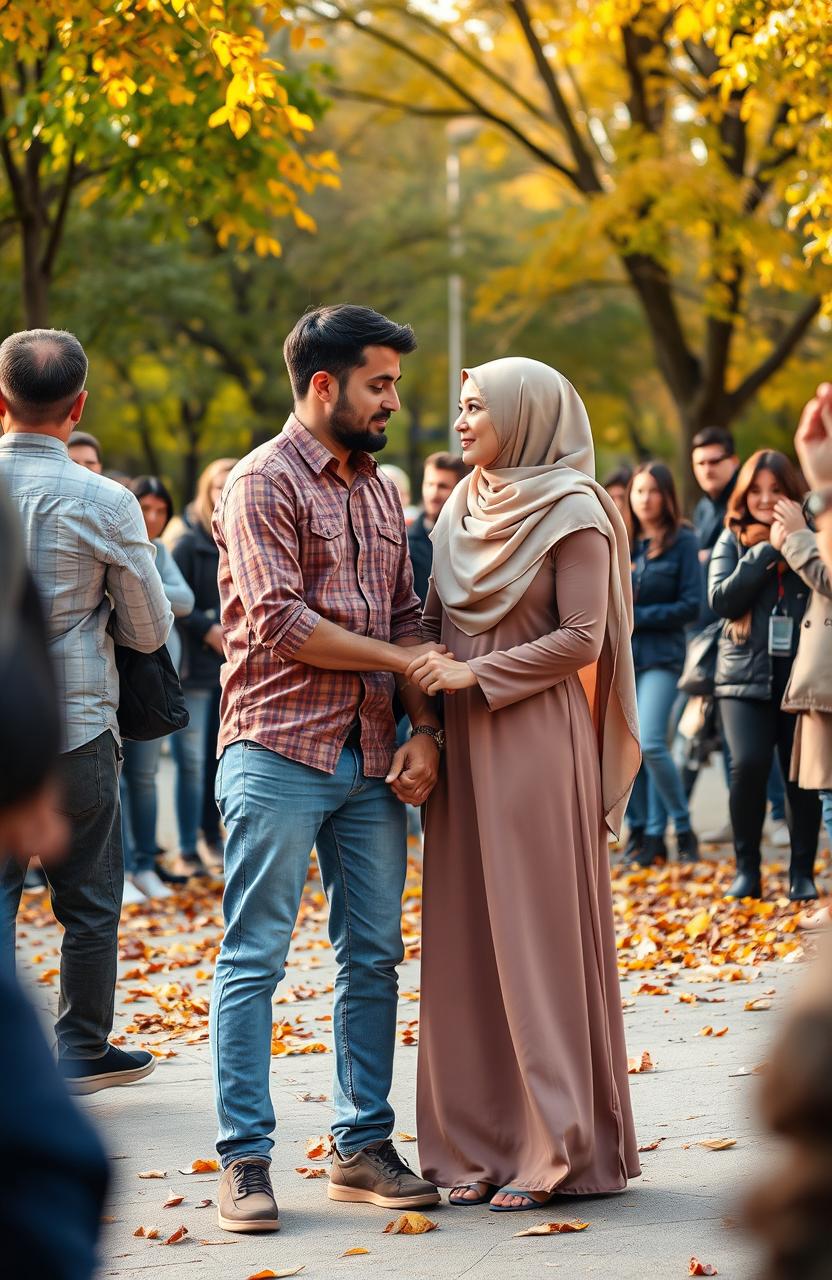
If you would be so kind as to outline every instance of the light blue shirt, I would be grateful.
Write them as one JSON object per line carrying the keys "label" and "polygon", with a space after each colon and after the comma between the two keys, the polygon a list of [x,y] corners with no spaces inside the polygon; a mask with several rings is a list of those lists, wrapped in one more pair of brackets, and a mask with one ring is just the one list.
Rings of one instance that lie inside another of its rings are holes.
{"label": "light blue shirt", "polygon": [[113,642],[144,652],[152,652],[165,643],[174,618],[155,564],[155,549],[148,539],[139,502],[126,488],[73,462],[61,440],[34,431],[9,433],[0,438],[0,473],[22,522],[27,559],[41,597],[64,722],[64,751],[74,750],[110,729],[119,742],[117,711],[119,692]]}

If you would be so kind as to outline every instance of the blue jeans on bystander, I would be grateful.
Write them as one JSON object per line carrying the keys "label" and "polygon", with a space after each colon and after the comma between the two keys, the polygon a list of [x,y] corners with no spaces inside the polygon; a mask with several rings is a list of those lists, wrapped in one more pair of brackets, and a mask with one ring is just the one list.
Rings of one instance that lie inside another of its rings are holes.
{"label": "blue jeans on bystander", "polygon": [[212,690],[205,688],[183,687],[185,702],[190,716],[189,725],[170,736],[170,748],[176,767],[175,801],[180,851],[184,854],[196,853],[198,832],[202,821],[205,786],[205,770],[207,743],[207,726],[211,708]]}
{"label": "blue jeans on bystander", "polygon": [[123,741],[122,746],[123,759],[120,781],[122,832],[125,871],[132,874],[154,869],[157,850],[157,790],[156,785],[161,749],[161,738],[147,741]]}
{"label": "blue jeans on bystander", "polygon": [[628,825],[634,829],[643,830],[647,836],[660,836],[664,834],[668,814],[672,818],[677,834],[691,830],[688,804],[680,775],[671,755],[668,743],[670,719],[677,693],[677,676],[663,668],[653,668],[636,674],[636,684],[643,762],[634,786],[627,813]]}
{"label": "blue jeans on bystander", "polygon": [[309,855],[314,845],[329,906],[329,933],[338,965],[333,1012],[335,1064],[333,1133],[340,1153],[347,1155],[390,1136],[395,1118],[387,1097],[391,1086],[397,1007],[397,966],[403,958],[400,918],[406,867],[405,809],[382,779],[364,776],[360,749],[346,746],[332,775],[279,755],[249,740],[228,746],[218,765],[216,796],[226,830],[224,912],[225,932],[216,968],[211,1009],[211,1034],[215,1096],[219,1123],[218,1150],[224,1167],[241,1156],[269,1157],[275,1121],[269,1085],[273,993],[283,974],[307,873]]}

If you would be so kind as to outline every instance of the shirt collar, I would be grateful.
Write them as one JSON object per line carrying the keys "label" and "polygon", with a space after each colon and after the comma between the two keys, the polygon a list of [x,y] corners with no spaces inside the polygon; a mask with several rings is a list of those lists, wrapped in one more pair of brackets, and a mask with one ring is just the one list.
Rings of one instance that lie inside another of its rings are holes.
{"label": "shirt collar", "polygon": [[[285,425],[283,431],[314,473],[319,476],[331,463],[337,465],[337,458],[292,414]],[[377,465],[367,452],[358,451],[353,454],[353,463],[357,472],[375,475]]]}
{"label": "shirt collar", "polygon": [[0,449],[24,449],[46,453],[50,452],[59,453],[68,458],[67,446],[62,441],[53,436],[43,434],[36,432],[16,432],[8,432],[0,437]]}

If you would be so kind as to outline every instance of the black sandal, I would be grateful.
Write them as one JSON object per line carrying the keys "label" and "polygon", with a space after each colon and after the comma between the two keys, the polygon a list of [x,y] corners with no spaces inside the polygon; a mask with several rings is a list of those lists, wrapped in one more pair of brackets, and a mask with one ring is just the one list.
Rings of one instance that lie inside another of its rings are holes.
{"label": "black sandal", "polygon": [[482,1179],[476,1182],[467,1184],[455,1184],[450,1193],[448,1201],[449,1205],[456,1207],[478,1206],[489,1202],[499,1189],[495,1184],[485,1183],[487,1189],[486,1193],[475,1198],[454,1198],[453,1191],[463,1191],[471,1189],[477,1189],[481,1185]]}

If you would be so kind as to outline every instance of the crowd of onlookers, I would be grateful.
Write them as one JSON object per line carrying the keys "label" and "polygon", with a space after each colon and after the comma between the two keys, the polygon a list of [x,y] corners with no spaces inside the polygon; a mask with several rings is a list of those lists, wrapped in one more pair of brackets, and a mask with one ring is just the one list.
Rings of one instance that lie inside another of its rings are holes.
{"label": "crowd of onlookers", "polygon": [[691,826],[690,799],[701,766],[714,751],[721,752],[729,795],[730,824],[701,834],[708,843],[734,843],[737,871],[728,895],[741,898],[761,896],[761,841],[769,804],[773,844],[789,851],[789,895],[795,902],[815,899],[814,869],[822,811],[832,835],[832,800],[826,752],[817,715],[829,701],[822,688],[827,668],[809,601],[830,596],[830,584],[806,502],[808,486],[794,464],[779,450],[758,450],[741,464],[730,430],[713,426],[698,433],[691,443],[691,468],[702,493],[690,523],[683,519],[672,472],[662,461],[645,461],[632,470],[620,468],[604,481],[631,533],[634,609],[633,639],[643,763],[628,809],[627,858],[642,868],[669,857],[665,838],[672,822],[679,861],[692,863],[699,858],[699,839]]}

